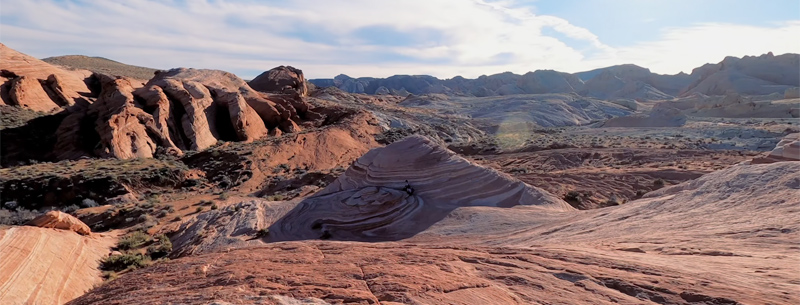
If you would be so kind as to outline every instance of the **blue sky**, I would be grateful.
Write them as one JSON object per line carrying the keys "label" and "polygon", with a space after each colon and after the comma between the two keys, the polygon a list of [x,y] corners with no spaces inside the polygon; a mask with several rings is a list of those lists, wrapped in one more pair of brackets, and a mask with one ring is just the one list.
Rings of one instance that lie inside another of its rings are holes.
{"label": "blue sky", "polygon": [[331,77],[339,74],[384,77],[396,74],[428,74],[444,78],[460,75],[470,77],[507,71],[518,73],[541,69],[577,72],[617,64],[631,63],[646,67],[657,73],[674,74],[711,62],[719,62],[726,56],[759,55],[771,51],[777,54],[800,51],[800,1],[682,0],[563,0],[559,1],[489,0],[294,0],[287,1],[157,0],[94,1],[89,0],[0,0],[0,43],[36,57],[76,54],[106,57],[126,63],[157,68],[186,67],[222,69],[250,78],[277,65],[287,64],[303,69],[309,78]]}

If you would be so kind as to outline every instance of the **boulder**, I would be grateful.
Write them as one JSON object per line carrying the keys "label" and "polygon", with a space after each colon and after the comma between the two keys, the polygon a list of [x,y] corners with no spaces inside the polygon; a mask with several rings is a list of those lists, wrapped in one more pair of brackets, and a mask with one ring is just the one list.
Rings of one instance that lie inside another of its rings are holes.
{"label": "boulder", "polygon": [[280,66],[264,72],[249,82],[250,87],[258,91],[272,93],[286,93],[290,91],[296,92],[301,96],[308,96],[308,90],[302,70],[289,66]]}
{"label": "boulder", "polygon": [[30,221],[27,225],[45,228],[52,228],[73,231],[83,235],[88,235],[92,233],[89,227],[83,222],[71,215],[58,211],[50,211],[45,214],[38,217]]}
{"label": "boulder", "polygon": [[784,161],[800,161],[800,133],[791,133],[793,134],[786,135],[766,157],[760,158],[755,158],[752,163],[757,164],[770,163]]}

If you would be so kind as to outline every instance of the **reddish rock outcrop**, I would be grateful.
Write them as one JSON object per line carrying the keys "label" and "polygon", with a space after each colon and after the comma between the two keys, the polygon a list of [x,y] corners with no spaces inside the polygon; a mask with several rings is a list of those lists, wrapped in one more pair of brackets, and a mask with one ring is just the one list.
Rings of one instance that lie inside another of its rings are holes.
{"label": "reddish rock outcrop", "polygon": [[84,235],[92,234],[90,228],[84,223],[78,219],[68,214],[58,211],[51,211],[30,221],[27,225],[45,228],[52,228],[72,231]]}
{"label": "reddish rock outcrop", "polygon": [[279,93],[287,93],[292,91],[296,92],[301,96],[308,96],[308,88],[302,70],[289,66],[279,66],[261,74],[249,82],[249,84],[253,89],[264,92]]}
{"label": "reddish rock outcrop", "polygon": [[72,105],[78,100],[88,100],[87,97],[92,95],[84,79],[92,73],[85,71],[67,71],[51,65],[35,58],[16,51],[0,43],[0,80],[2,87],[0,96],[3,104],[17,106],[37,111],[46,112],[56,110],[63,106]]}
{"label": "reddish rock outcrop", "polygon": [[72,113],[63,120],[57,132],[58,138],[54,151],[59,152],[55,159],[72,159],[85,155],[122,158],[153,157],[160,147],[172,154],[181,155],[184,150],[203,150],[221,141],[251,141],[268,135],[271,128],[275,133],[301,131],[299,125],[311,109],[300,96],[280,94],[274,95],[259,93],[233,74],[223,71],[180,68],[156,73],[155,77],[142,87],[138,88],[135,83],[125,77],[96,76],[102,91],[96,102],[90,105],[77,105],[68,110]]}

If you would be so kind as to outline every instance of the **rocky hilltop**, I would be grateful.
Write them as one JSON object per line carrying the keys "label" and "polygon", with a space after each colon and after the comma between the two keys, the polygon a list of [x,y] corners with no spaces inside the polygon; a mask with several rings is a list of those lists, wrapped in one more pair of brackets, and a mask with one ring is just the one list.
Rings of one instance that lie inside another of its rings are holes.
{"label": "rocky hilltop", "polygon": [[41,112],[47,112],[54,111],[64,106],[71,106],[78,102],[85,101],[93,94],[86,82],[85,79],[91,76],[92,72],[84,70],[72,71],[63,70],[35,58],[18,52],[0,43],[0,83],[0,96],[3,104]]}
{"label": "rocky hilltop", "polygon": [[346,75],[339,75],[331,79],[313,79],[308,81],[319,87],[328,87],[333,86],[350,93],[414,95],[436,93],[479,97],[520,94],[565,93],[578,93],[584,96],[606,99],[625,98],[629,99],[662,100],[694,93],[713,95],[733,93],[765,95],[778,92],[782,93],[789,87],[798,85],[799,66],[798,61],[800,54],[786,54],[774,56],[770,53],[758,57],[748,56],[741,59],[734,57],[728,57],[718,64],[708,64],[693,70],[691,74],[681,73],[674,75],[664,75],[653,73],[648,69],[630,64],[609,67],[571,74],[549,70],[539,70],[521,75],[508,72],[469,79],[458,76],[451,79],[441,79],[424,75],[397,75],[386,78],[353,78]]}

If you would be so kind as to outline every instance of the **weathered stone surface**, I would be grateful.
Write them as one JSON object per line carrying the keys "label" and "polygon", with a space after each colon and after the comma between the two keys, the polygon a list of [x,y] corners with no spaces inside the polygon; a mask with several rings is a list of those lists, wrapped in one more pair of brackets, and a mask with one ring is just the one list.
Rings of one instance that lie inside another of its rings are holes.
{"label": "weathered stone surface", "polygon": [[84,294],[103,281],[100,275],[98,262],[107,254],[116,241],[115,237],[102,234],[93,234],[89,236],[82,236],[66,230],[55,230],[30,226],[0,227],[0,303],[7,305],[27,304],[58,305],[65,303]]}
{"label": "weathered stone surface", "polygon": [[783,161],[800,161],[800,133],[794,133],[785,136],[767,156],[762,158],[754,158],[753,163],[757,164],[778,162]]}
{"label": "weathered stone surface", "polygon": [[234,75],[223,71],[179,68],[160,72],[142,89],[135,93],[146,100],[149,105],[179,105],[178,110],[182,113],[170,113],[177,135],[186,138],[181,141],[176,141],[178,148],[200,150],[208,147],[220,140],[233,141],[251,141],[267,135],[268,129],[280,128],[285,132],[298,131],[297,122],[288,122],[292,120],[300,120],[298,115],[308,111],[308,106],[298,95],[289,102],[285,99],[273,100],[249,87],[245,82]]}
{"label": "weathered stone surface", "polygon": [[280,66],[264,72],[249,82],[250,87],[258,91],[272,93],[287,93],[293,91],[302,96],[308,96],[308,90],[302,70],[289,66]]}
{"label": "weathered stone surface", "polygon": [[[475,206],[510,207],[518,205],[536,206],[546,210],[570,211],[574,209],[564,201],[540,189],[531,186],[496,171],[473,164],[422,136],[412,136],[383,148],[373,149],[357,160],[345,173],[323,190],[302,202],[294,209],[270,227],[270,241],[325,238],[348,240],[394,240],[412,236],[439,220],[458,207]],[[407,180],[413,191],[405,190]],[[297,226],[300,222],[307,225]]]}
{"label": "weathered stone surface", "polygon": [[186,69],[182,68],[158,72],[155,77],[142,87],[132,80],[122,77],[112,77],[98,74],[94,77],[102,90],[95,104],[77,104],[69,109],[70,114],[61,123],[57,132],[58,139],[55,145],[55,159],[72,159],[87,155],[122,158],[153,157],[159,147],[171,154],[180,155],[186,150],[203,150],[222,141],[250,141],[281,132],[297,132],[302,130],[299,124],[311,111],[309,105],[298,95],[277,94],[273,95],[259,93],[252,89],[242,80],[232,74],[223,71]]}
{"label": "weathered stone surface", "polygon": [[166,129],[159,128],[153,116],[137,106],[133,93],[134,89],[129,78],[115,78],[99,74],[98,80],[101,84],[101,93],[96,102],[90,105],[77,105],[71,108],[72,113],[63,120],[57,130],[57,139],[54,152],[56,159],[73,159],[85,155],[126,159],[141,157],[153,157],[158,146],[162,146],[168,149],[176,149],[170,140]]}
{"label": "weathered stone surface", "polygon": [[78,100],[85,100],[92,94],[83,79],[90,75],[82,71],[67,71],[51,65],[42,61],[14,50],[0,43],[0,81],[2,81],[2,103],[9,105],[14,105],[36,111],[50,112],[63,106],[72,105]]}
{"label": "weathered stone surface", "polygon": [[[528,206],[505,208],[474,206],[455,209],[445,218],[410,239],[393,242],[369,243],[346,241],[297,241],[254,245],[244,248],[221,248],[217,251],[184,257],[132,272],[69,303],[73,305],[104,303],[117,305],[167,302],[204,305],[217,301],[246,304],[258,300],[266,304],[280,304],[279,295],[298,299],[317,298],[332,304],[673,304],[796,304],[800,299],[793,291],[797,280],[795,247],[800,227],[795,211],[800,201],[796,195],[800,169],[799,162],[782,162],[768,165],[739,165],[648,194],[643,199],[612,207],[589,211],[557,211]],[[259,213],[263,218],[281,212],[280,208],[231,210],[212,212],[230,217],[224,224],[235,226],[237,214]],[[272,230],[259,238],[247,229],[231,233],[263,242],[269,240]],[[295,227],[314,226],[310,223],[296,222]],[[366,210],[374,207],[355,205]]]}
{"label": "weathered stone surface", "polygon": [[45,228],[52,228],[73,231],[82,235],[88,235],[92,233],[88,226],[78,219],[68,214],[58,211],[50,211],[45,214],[38,217],[30,221],[28,225]]}

